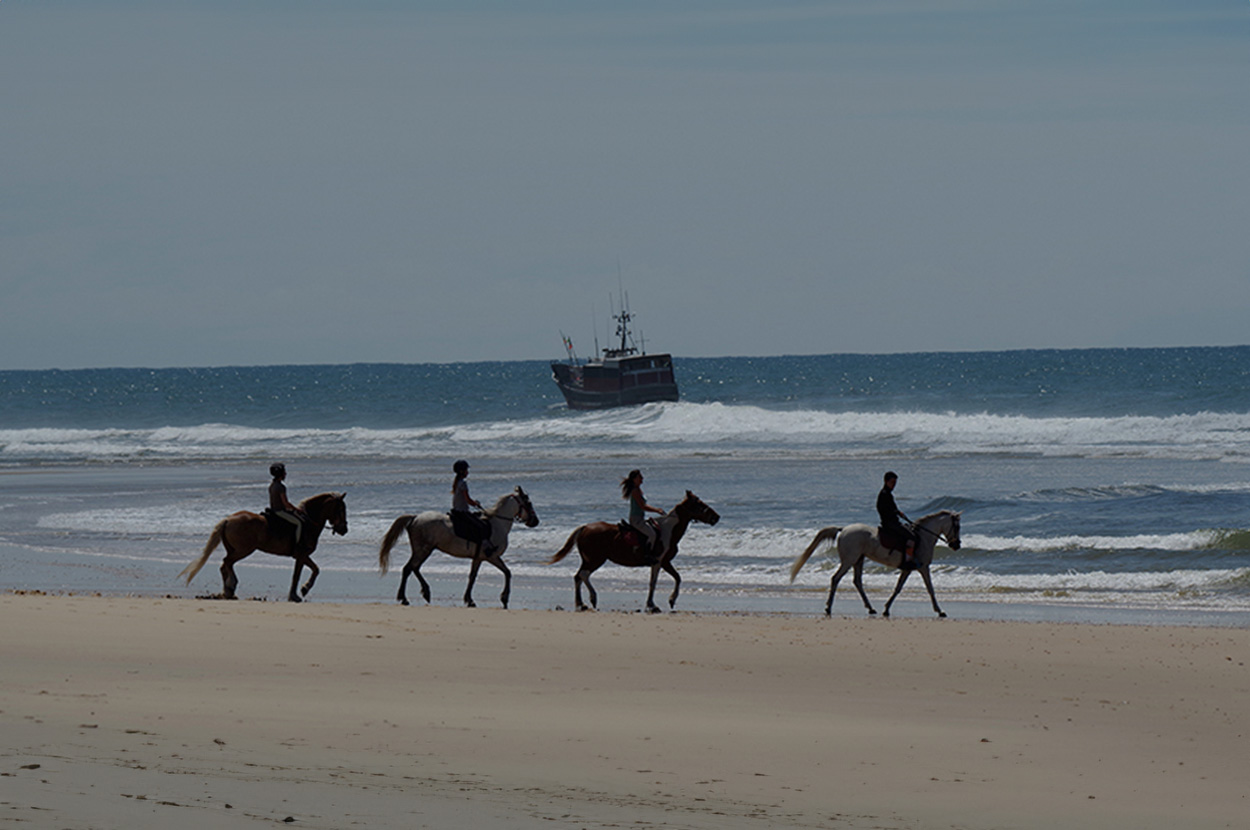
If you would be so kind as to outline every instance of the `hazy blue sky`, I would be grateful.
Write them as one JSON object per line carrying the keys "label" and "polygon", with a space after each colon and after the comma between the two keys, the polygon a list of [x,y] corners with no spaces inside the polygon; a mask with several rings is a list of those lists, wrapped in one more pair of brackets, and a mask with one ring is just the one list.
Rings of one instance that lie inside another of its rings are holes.
{"label": "hazy blue sky", "polygon": [[309,2],[63,2],[4,0],[0,12],[0,368],[459,361],[558,357],[562,328],[586,354],[596,322],[601,336],[619,271],[649,349],[690,356],[1250,343],[1250,1],[1110,0],[755,2]]}

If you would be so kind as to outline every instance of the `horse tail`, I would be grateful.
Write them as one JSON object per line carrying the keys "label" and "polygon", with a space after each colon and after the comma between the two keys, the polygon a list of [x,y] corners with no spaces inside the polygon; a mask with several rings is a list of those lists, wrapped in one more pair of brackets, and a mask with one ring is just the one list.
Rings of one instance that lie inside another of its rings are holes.
{"label": "horse tail", "polygon": [[794,581],[799,571],[815,551],[819,548],[821,544],[833,542],[841,531],[841,527],[828,527],[819,531],[813,540],[803,552],[796,559],[792,565],[790,572],[790,582]]}
{"label": "horse tail", "polygon": [[405,531],[413,519],[414,515],[400,515],[393,523],[382,540],[379,552],[379,565],[382,575],[388,572],[390,552],[401,533]]}
{"label": "horse tail", "polygon": [[201,554],[198,558],[183,569],[179,575],[179,579],[185,576],[185,580],[188,585],[203,567],[215,549],[222,542],[228,519],[222,519],[214,528]]}
{"label": "horse tail", "polygon": [[546,564],[553,564],[562,560],[570,551],[577,542],[586,526],[584,525],[575,529],[568,538],[562,548],[553,555]]}

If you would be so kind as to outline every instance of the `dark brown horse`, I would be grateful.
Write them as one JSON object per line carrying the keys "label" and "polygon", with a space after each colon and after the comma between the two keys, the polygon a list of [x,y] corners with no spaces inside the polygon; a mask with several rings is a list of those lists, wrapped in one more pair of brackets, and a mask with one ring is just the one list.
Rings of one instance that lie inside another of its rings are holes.
{"label": "dark brown horse", "polygon": [[226,549],[226,556],[221,566],[223,581],[222,599],[235,599],[238,580],[233,565],[258,550],[295,559],[295,568],[288,599],[293,602],[300,602],[301,598],[296,589],[303,568],[307,566],[311,573],[308,581],[299,591],[305,596],[312,589],[320,570],[311,558],[323,529],[328,524],[336,535],[346,535],[348,530],[344,493],[324,493],[305,500],[298,505],[307,517],[299,548],[295,550],[293,536],[271,534],[265,517],[248,511],[237,512],[219,522],[214,528],[200,557],[185,568],[179,576],[185,576],[188,585],[202,568],[219,543]]}
{"label": "dark brown horse", "polygon": [[653,602],[659,571],[663,570],[673,577],[675,585],[669,600],[670,609],[674,607],[680,588],[681,579],[671,562],[678,552],[678,544],[692,520],[715,526],[720,515],[687,489],[685,498],[658,522],[662,539],[665,544],[664,551],[657,561],[650,559],[630,537],[639,534],[623,531],[618,524],[603,522],[588,523],[574,530],[562,548],[549,560],[548,564],[560,562],[576,544],[583,563],[574,577],[576,610],[588,610],[582,600],[581,587],[585,583],[592,607],[597,607],[597,595],[589,579],[590,574],[609,561],[628,567],[651,567],[651,574],[646,609],[649,613],[657,613],[661,610]]}

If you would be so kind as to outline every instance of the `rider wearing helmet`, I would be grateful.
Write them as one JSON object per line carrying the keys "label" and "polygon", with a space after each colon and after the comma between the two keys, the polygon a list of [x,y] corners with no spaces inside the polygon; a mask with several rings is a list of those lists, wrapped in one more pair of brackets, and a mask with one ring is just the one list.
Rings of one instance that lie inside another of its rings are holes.
{"label": "rider wearing helmet", "polygon": [[289,501],[284,481],[287,472],[283,463],[273,463],[268,470],[273,478],[268,488],[270,513],[277,518],[294,525],[294,544],[298,549],[306,517],[299,509]]}

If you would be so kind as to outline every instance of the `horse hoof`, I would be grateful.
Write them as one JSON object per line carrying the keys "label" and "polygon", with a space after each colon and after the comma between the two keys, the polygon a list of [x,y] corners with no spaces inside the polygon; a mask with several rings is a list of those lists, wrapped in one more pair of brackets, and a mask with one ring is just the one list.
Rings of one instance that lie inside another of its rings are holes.
{"label": "horse hoof", "polygon": [[298,595],[293,594],[289,596],[289,601],[295,603],[299,603],[303,601]]}
{"label": "horse hoof", "polygon": [[400,600],[401,605],[405,606],[409,606],[410,602],[405,598],[400,598],[399,602]]}
{"label": "horse hoof", "polygon": [[945,612],[939,612],[939,615],[938,613],[939,618],[946,618],[947,616]]}
{"label": "horse hoof", "polygon": [[875,615],[878,613],[873,609],[869,609],[867,613],[871,616]]}

